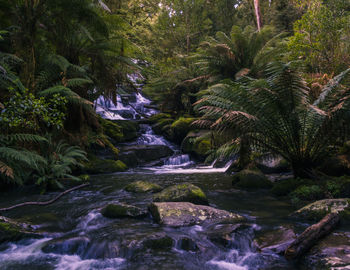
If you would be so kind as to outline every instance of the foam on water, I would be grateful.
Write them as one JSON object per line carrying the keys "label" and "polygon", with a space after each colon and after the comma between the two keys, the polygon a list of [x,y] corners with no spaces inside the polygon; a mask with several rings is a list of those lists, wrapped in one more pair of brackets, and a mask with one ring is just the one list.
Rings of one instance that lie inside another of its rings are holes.
{"label": "foam on water", "polygon": [[220,261],[212,260],[207,263],[213,265],[214,265],[218,267],[218,269],[223,270],[247,270],[250,269],[246,266],[242,266],[238,265],[235,263],[224,261]]}
{"label": "foam on water", "polygon": [[[49,265],[54,266],[56,270],[90,270],[94,269],[113,270],[122,269],[125,259],[120,258],[116,258],[100,260],[94,259],[83,259],[76,255],[65,255],[49,253],[42,253],[41,248],[49,241],[53,238],[44,238],[42,239],[26,240],[26,242],[14,243],[10,244],[8,248],[0,253],[0,269],[20,269],[24,269],[28,264],[32,265],[30,269],[35,269],[36,265],[40,265],[44,262]],[[19,268],[20,265],[24,265]]]}

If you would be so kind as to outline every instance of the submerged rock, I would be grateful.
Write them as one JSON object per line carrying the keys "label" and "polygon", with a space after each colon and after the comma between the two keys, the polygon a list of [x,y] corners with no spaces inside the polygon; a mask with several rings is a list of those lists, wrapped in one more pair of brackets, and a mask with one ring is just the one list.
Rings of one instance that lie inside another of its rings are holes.
{"label": "submerged rock", "polygon": [[71,255],[75,254],[82,255],[89,245],[90,244],[90,240],[86,237],[82,236],[77,236],[79,237],[69,238],[66,237],[54,239],[49,241],[42,247],[42,251],[45,253],[66,254]]}
{"label": "submerged rock", "polygon": [[208,201],[204,192],[198,187],[192,184],[188,183],[185,183],[181,184],[170,186],[166,188],[162,191],[158,193],[153,196],[153,200],[156,202],[190,202],[196,204],[201,204],[208,205]]}
{"label": "submerged rock", "polygon": [[183,250],[188,251],[198,251],[199,249],[196,243],[191,239],[187,237],[182,237],[184,238],[179,239],[178,243],[178,247]]}
{"label": "submerged rock", "polygon": [[338,233],[333,233],[322,240],[307,253],[303,258],[301,263],[305,268],[309,270],[328,269],[341,270],[350,269],[350,233],[340,232]]}
{"label": "submerged rock", "polygon": [[216,244],[218,244],[225,247],[230,247],[233,243],[235,240],[232,236],[233,234],[243,230],[251,227],[250,225],[244,224],[213,224],[213,225],[206,228],[206,232],[205,233],[208,239],[212,242]]}
{"label": "submerged rock", "polygon": [[197,225],[206,222],[211,222],[216,223],[220,222],[235,223],[244,220],[242,216],[223,210],[216,209],[212,207],[201,205],[196,205],[191,203],[185,202],[164,202],[160,203],[153,203],[148,207],[155,221],[161,224],[174,227],[187,226]]}
{"label": "submerged rock", "polygon": [[0,243],[12,241],[17,241],[27,237],[39,237],[33,231],[30,225],[22,223],[17,222],[11,219],[0,216]]}
{"label": "submerged rock", "polygon": [[131,205],[123,204],[109,204],[101,210],[101,214],[106,217],[111,218],[123,218],[127,217],[136,218],[141,218],[147,215],[147,212],[143,210],[142,209]]}
{"label": "submerged rock", "polygon": [[291,217],[318,221],[322,219],[326,215],[331,212],[338,212],[343,220],[347,220],[350,221],[350,198],[345,198],[343,199],[326,199],[317,201],[313,203],[307,205],[291,214]]}
{"label": "submerged rock", "polygon": [[143,242],[143,246],[146,248],[149,248],[155,250],[167,250],[171,249],[174,245],[174,240],[170,237],[166,235],[157,235],[157,234],[147,239]]}
{"label": "submerged rock", "polygon": [[280,227],[274,230],[263,233],[262,235],[254,240],[255,243],[258,248],[263,251],[271,251],[278,254],[282,254],[287,248],[295,239],[296,235],[293,229],[289,227],[280,226]]}
{"label": "submerged rock", "polygon": [[153,183],[145,181],[136,181],[129,184],[125,187],[125,190],[129,192],[139,193],[154,192],[158,192],[162,190],[163,189],[160,185]]}
{"label": "submerged rock", "polygon": [[271,188],[273,184],[272,183],[261,171],[257,170],[252,170],[246,169],[234,174],[233,178],[232,183],[235,188],[248,189],[266,189]]}

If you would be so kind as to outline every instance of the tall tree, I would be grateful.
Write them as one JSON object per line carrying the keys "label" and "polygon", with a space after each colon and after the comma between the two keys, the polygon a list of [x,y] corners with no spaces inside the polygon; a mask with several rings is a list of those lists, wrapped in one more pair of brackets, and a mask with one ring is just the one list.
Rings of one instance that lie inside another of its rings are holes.
{"label": "tall tree", "polygon": [[260,7],[259,0],[254,0],[254,5],[256,18],[258,31],[260,32],[262,25],[262,20],[261,16]]}

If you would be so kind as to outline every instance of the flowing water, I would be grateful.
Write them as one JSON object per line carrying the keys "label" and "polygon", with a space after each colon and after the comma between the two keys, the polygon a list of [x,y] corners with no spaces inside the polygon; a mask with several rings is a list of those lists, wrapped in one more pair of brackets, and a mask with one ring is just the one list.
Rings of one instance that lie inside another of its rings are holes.
{"label": "flowing water", "polygon": [[[231,189],[231,177],[222,173],[175,174],[155,172],[145,168],[136,171],[107,175],[92,176],[92,185],[88,188],[70,193],[52,205],[41,207],[30,207],[18,209],[11,212],[11,217],[36,224],[36,228],[42,232],[42,238],[25,240],[0,246],[0,269],[6,270],[39,269],[81,270],[88,269],[131,269],[140,270],[157,269],[161,270],[180,269],[227,269],[232,270],[247,269],[298,269],[287,263],[282,257],[272,253],[258,252],[253,243],[253,239],[262,232],[276,228],[283,224],[291,224],[286,217],[291,211],[290,205],[263,192],[247,192]],[[239,213],[247,218],[249,226],[233,234],[229,245],[223,245],[209,240],[208,233],[213,231],[213,227],[197,226],[178,228],[165,227],[154,223],[150,216],[143,219],[109,219],[102,216],[99,212],[102,207],[109,203],[129,203],[145,209],[152,200],[152,194],[134,194],[122,190],[125,185],[136,180],[145,180],[155,182],[164,186],[185,182],[190,182],[201,187],[207,194],[211,206]],[[42,195],[16,192],[3,195],[0,201],[0,207],[21,202],[25,199],[32,201],[50,199],[54,194]],[[175,240],[175,245],[170,249],[147,249],[142,244],[142,240],[162,237],[166,235]],[[200,250],[189,251],[181,250],[180,245],[183,238],[193,239]]]}
{"label": "flowing water", "polygon": [[[259,252],[254,243],[253,239],[263,232],[277,229],[282,225],[290,226],[290,221],[286,218],[292,210],[288,203],[272,197],[266,192],[246,192],[232,189],[231,176],[224,174],[229,164],[222,168],[196,165],[188,155],[181,153],[179,147],[169,142],[162,137],[154,134],[149,125],[141,125],[141,136],[132,144],[145,145],[166,145],[174,150],[174,155],[164,160],[163,165],[153,167],[137,168],[124,173],[92,176],[92,184],[87,188],[69,193],[53,204],[43,207],[34,206],[19,208],[8,213],[10,217],[31,223],[40,233],[40,237],[0,245],[0,270],[7,270],[91,270],[97,269],[160,270],[246,270],[299,269],[285,261],[283,257],[270,252]],[[246,225],[232,234],[225,245],[219,242],[212,241],[210,236],[213,232],[223,230],[227,224],[172,228],[156,224],[150,215],[143,219],[110,219],[103,217],[100,213],[101,208],[110,203],[125,203],[134,205],[146,210],[152,199],[152,194],[135,194],[124,191],[124,187],[129,183],[137,180],[142,180],[154,182],[164,187],[185,182],[190,182],[202,188],[207,195],[211,206],[241,214],[247,218]],[[119,103],[115,104],[101,97],[96,101],[96,109],[103,117],[111,119],[122,119],[126,117],[132,119],[142,118],[142,115],[152,114],[156,111],[143,107],[151,102],[138,93],[132,105],[123,104],[118,96]],[[40,195],[26,190],[15,191],[0,195],[0,208],[26,201],[42,201],[51,199],[55,194]],[[144,245],[145,240],[165,237],[170,236],[176,243],[170,248],[150,248]],[[189,243],[190,248],[182,249],[184,241]]]}

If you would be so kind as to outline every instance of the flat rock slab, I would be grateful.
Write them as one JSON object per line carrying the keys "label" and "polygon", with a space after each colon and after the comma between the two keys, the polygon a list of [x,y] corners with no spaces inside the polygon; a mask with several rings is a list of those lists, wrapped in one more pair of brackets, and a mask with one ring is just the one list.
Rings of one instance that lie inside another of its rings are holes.
{"label": "flat rock slab", "polygon": [[207,206],[201,205],[197,205],[187,202],[162,202],[158,203],[152,203],[149,207],[149,209],[156,222],[160,224],[175,227],[198,225],[207,222],[212,222],[214,223],[219,222],[236,223],[244,220],[244,217],[237,214]]}

